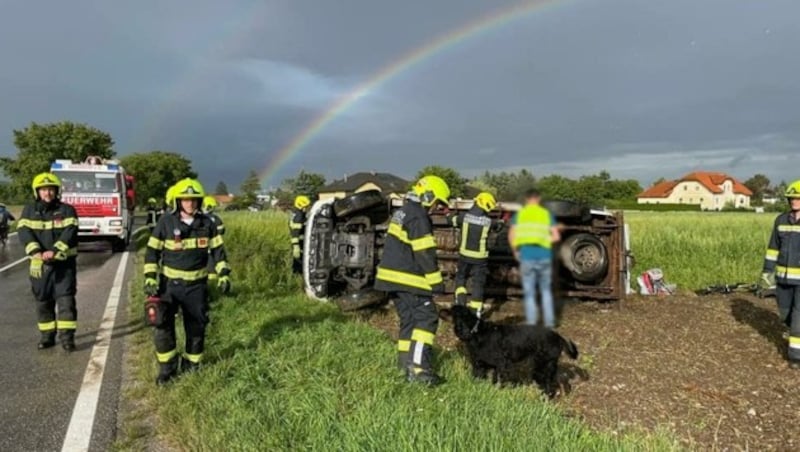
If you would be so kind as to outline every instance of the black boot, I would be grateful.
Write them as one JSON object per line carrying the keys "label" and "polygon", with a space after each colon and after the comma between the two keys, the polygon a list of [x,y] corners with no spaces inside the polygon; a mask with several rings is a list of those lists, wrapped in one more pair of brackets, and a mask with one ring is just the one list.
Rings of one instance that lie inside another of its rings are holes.
{"label": "black boot", "polygon": [[74,334],[74,330],[70,330],[61,332],[61,340],[62,348],[67,352],[71,352],[75,350]]}
{"label": "black boot", "polygon": [[37,346],[38,349],[41,350],[46,349],[52,347],[56,344],[56,332],[42,332],[40,340]]}
{"label": "black boot", "polygon": [[412,366],[409,366],[407,370],[406,378],[408,382],[419,383],[429,386],[436,386],[444,382],[443,378],[438,375],[431,370]]}
{"label": "black boot", "polygon": [[199,363],[195,363],[184,357],[181,359],[181,363],[180,367],[181,373],[188,373],[196,371],[200,367]]}
{"label": "black boot", "polygon": [[164,363],[159,363],[159,373],[156,380],[156,385],[163,385],[167,383],[175,377],[177,373],[178,367],[178,357],[175,357]]}

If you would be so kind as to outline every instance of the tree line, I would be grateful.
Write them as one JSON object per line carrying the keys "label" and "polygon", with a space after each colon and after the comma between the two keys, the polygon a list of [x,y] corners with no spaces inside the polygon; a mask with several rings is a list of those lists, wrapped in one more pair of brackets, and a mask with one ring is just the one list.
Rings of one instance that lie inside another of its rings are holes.
{"label": "tree line", "polygon": [[[426,166],[418,171],[410,183],[427,174],[438,175],[448,182],[453,198],[470,198],[482,191],[490,192],[500,201],[519,201],[530,187],[537,187],[545,198],[568,199],[595,206],[631,203],[644,190],[636,179],[612,179],[609,172],[604,170],[574,179],[559,175],[547,175],[538,177],[525,168],[515,172],[486,172],[476,177],[466,178],[455,169],[441,166]],[[13,131],[14,144],[18,151],[16,158],[0,157],[0,169],[9,180],[5,182],[0,181],[0,201],[7,203],[21,203],[30,198],[30,182],[35,174],[49,170],[50,164],[57,159],[80,161],[91,155],[107,158],[115,158],[114,141],[108,133],[85,124],[63,121],[49,124],[31,123],[28,127]],[[149,198],[163,200],[167,188],[184,177],[197,177],[190,160],[179,153],[160,150],[139,152],[119,157],[120,162],[136,179],[137,204],[144,205]],[[327,182],[322,174],[301,170],[298,174],[283,180],[279,187],[266,193],[280,205],[288,206],[299,193],[315,199]],[[784,181],[773,185],[769,178],[762,174],[757,174],[743,182],[753,193],[751,205],[761,205],[765,197],[775,195],[782,202],[786,185]],[[263,191],[257,172],[249,171],[232,202],[242,208],[258,203],[258,196]],[[220,180],[212,192],[224,196],[230,193],[226,183]],[[660,179],[652,184],[664,181]]]}

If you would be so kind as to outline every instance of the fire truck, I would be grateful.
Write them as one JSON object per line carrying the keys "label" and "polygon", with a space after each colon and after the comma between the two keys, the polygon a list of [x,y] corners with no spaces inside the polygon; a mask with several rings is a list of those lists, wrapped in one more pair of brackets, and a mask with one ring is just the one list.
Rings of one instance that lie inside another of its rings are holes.
{"label": "fire truck", "polygon": [[83,163],[60,159],[51,164],[51,171],[61,179],[62,185],[61,199],[75,208],[79,218],[79,239],[83,241],[109,241],[114,252],[124,251],[130,242],[133,230],[135,199],[133,176],[127,174],[117,160],[110,160],[90,155]]}

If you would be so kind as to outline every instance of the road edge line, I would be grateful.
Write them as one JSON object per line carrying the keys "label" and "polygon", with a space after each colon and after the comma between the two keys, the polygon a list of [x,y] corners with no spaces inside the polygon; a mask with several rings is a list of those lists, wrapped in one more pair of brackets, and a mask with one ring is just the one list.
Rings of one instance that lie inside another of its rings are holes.
{"label": "road edge line", "polygon": [[61,451],[88,451],[93,431],[93,426],[100,394],[112,333],[114,328],[128,261],[129,252],[125,251],[122,255],[120,263],[116,272],[96,338],[72,414]]}
{"label": "road edge line", "polygon": [[26,256],[1,268],[0,269],[0,273],[1,273],[25,261],[29,259],[29,258],[30,257]]}

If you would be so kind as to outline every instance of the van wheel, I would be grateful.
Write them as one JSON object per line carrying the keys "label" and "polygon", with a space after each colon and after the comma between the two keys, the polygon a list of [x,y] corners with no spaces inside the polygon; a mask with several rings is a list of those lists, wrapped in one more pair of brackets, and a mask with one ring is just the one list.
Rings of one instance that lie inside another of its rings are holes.
{"label": "van wheel", "polygon": [[560,246],[559,255],[564,266],[569,271],[575,280],[585,283],[592,283],[601,279],[606,276],[609,264],[606,246],[596,236],[586,233],[580,233],[568,237]]}

